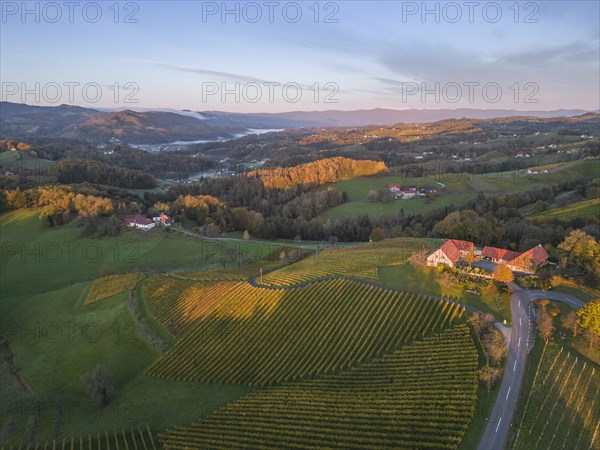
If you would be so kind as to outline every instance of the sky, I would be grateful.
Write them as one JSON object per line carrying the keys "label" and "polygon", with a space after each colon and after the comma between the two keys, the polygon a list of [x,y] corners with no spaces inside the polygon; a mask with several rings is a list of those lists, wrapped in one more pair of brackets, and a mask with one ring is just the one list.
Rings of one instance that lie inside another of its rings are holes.
{"label": "sky", "polygon": [[37,2],[3,1],[0,34],[0,74],[3,101],[43,105],[73,104],[87,107],[125,109],[168,108],[198,111],[268,112],[386,108],[405,109],[473,108],[529,110],[580,109],[593,110],[600,109],[600,1],[475,2],[336,1],[319,3],[311,0],[294,2],[279,1],[209,2],[197,1],[77,2]]}

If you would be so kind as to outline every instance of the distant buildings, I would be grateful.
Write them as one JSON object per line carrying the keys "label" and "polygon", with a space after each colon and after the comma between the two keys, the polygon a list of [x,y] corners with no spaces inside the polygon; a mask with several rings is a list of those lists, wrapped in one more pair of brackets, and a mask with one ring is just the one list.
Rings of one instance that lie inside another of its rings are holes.
{"label": "distant buildings", "polygon": [[405,188],[398,184],[389,184],[388,189],[392,195],[396,198],[405,199],[409,199],[413,198],[417,196],[425,196],[429,192],[435,193],[438,191],[434,187],[427,185],[421,188],[419,188],[412,186]]}
{"label": "distant buildings", "polygon": [[527,174],[531,175],[542,174],[547,174],[548,172],[548,170],[546,169],[542,169],[544,170],[537,168],[530,168],[529,170],[528,168]]}
{"label": "distant buildings", "polygon": [[152,217],[152,221],[156,224],[166,228],[171,226],[172,222],[171,218],[168,215],[164,214],[159,214],[161,215]]}
{"label": "distant buildings", "polygon": [[119,219],[123,225],[123,226],[130,227],[147,231],[155,227],[156,223],[151,219],[142,215],[120,215]]}

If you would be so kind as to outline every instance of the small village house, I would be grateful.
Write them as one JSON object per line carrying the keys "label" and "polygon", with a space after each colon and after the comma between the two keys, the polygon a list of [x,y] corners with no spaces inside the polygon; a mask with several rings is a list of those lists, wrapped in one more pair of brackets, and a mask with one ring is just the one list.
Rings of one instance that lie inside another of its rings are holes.
{"label": "small village house", "polygon": [[159,225],[166,228],[172,225],[172,219],[167,215],[163,213],[162,213],[158,216],[154,216],[152,217],[152,221],[157,225]]}
{"label": "small village house", "polygon": [[155,222],[151,219],[142,215],[120,215],[119,219],[123,225],[123,226],[130,227],[147,231],[155,227]]}

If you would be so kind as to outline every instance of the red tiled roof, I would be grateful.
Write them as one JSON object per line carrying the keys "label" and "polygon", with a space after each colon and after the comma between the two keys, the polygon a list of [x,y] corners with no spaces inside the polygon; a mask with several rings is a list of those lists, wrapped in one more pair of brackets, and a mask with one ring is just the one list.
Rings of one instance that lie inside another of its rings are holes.
{"label": "red tiled roof", "polygon": [[492,247],[485,246],[482,252],[482,256],[485,257],[506,261],[511,261],[521,255],[521,253],[509,250]]}
{"label": "red tiled roof", "polygon": [[549,257],[549,255],[543,247],[542,247],[540,243],[539,245],[531,249],[526,252],[530,257],[532,262],[538,265],[539,265],[546,261]]}
{"label": "red tiled roof", "polygon": [[150,219],[144,216],[140,215],[122,215],[118,217],[122,221],[127,225],[134,223],[142,225],[148,225],[154,222]]}
{"label": "red tiled roof", "polygon": [[452,239],[448,241],[450,241],[454,243],[459,250],[464,251],[473,251],[474,249],[474,243],[469,241],[465,241],[461,240]]}
{"label": "red tiled roof", "polygon": [[461,251],[474,251],[474,244],[468,241],[454,240],[450,239],[445,242],[440,249],[442,250],[451,261],[455,263],[460,259],[461,255]]}

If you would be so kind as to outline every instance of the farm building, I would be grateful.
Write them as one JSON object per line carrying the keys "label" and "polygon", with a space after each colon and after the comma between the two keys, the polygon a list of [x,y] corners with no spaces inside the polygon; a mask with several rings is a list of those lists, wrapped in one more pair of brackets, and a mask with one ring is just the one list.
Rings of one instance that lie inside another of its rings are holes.
{"label": "farm building", "polygon": [[427,265],[431,267],[437,267],[440,263],[453,268],[461,259],[466,261],[473,258],[475,247],[473,242],[460,240],[448,239],[442,246],[427,257]]}
{"label": "farm building", "polygon": [[155,224],[160,225],[164,227],[168,227],[172,224],[172,220],[168,215],[164,214],[160,214],[159,216],[154,216],[153,215],[152,220]]}
{"label": "farm building", "polygon": [[547,262],[549,258],[547,251],[539,244],[537,246],[519,255],[507,263],[509,268],[514,271],[527,272],[531,272],[534,267],[539,267]]}
{"label": "farm building", "polygon": [[548,262],[549,256],[545,249],[540,245],[522,253],[514,251],[486,246],[482,251],[476,250],[473,242],[449,239],[445,241],[442,246],[427,257],[427,265],[431,267],[437,267],[440,263],[450,267],[454,267],[461,261],[468,263],[478,260],[486,260],[495,264],[506,264],[512,271],[532,273],[534,268],[538,267]]}
{"label": "farm building", "polygon": [[518,257],[521,253],[519,252],[503,249],[493,247],[485,246],[482,252],[481,256],[484,258],[496,263],[504,264]]}
{"label": "farm building", "polygon": [[124,226],[145,230],[149,230],[155,227],[155,224],[153,220],[146,217],[142,215],[123,215],[118,217]]}

